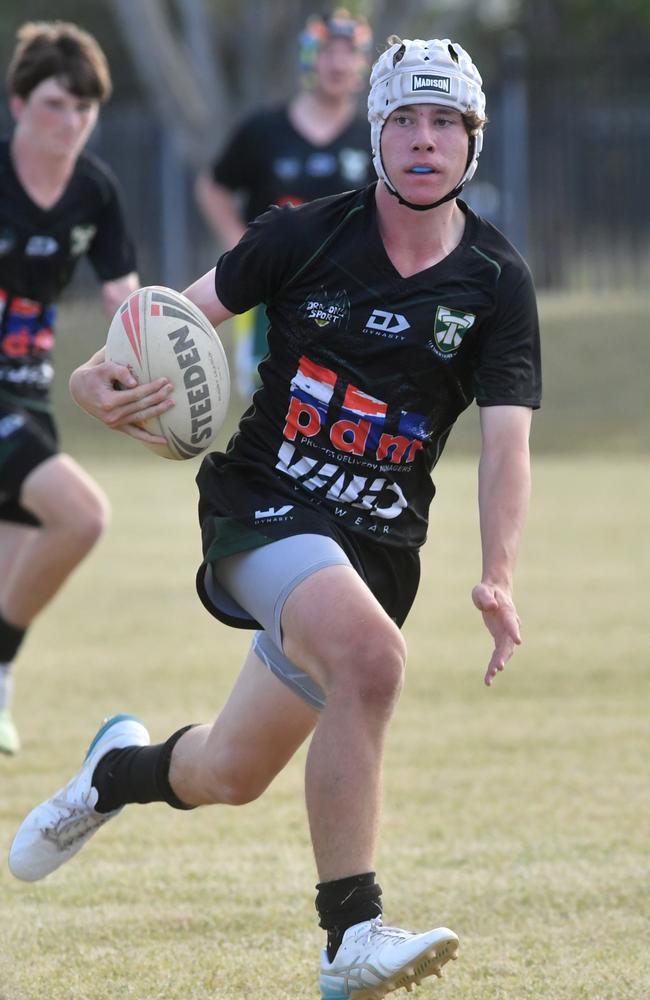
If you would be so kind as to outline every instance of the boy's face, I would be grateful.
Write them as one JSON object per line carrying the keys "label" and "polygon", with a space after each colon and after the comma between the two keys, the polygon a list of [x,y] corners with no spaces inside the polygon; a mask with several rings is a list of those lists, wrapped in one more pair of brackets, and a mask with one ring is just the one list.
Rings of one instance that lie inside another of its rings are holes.
{"label": "boy's face", "polygon": [[411,106],[407,105],[392,112],[384,125],[381,136],[381,154],[386,174],[398,191],[406,200],[416,204],[433,203],[455,188],[466,170],[469,147],[469,139],[462,116],[457,110],[431,104],[420,104]]}
{"label": "boy's face", "polygon": [[328,97],[337,98],[356,94],[361,87],[364,71],[367,66],[366,56],[354,46],[351,40],[344,38],[333,38],[326,42],[320,49],[316,57],[315,64],[318,87],[323,94]]}
{"label": "boy's face", "polygon": [[40,82],[26,98],[12,96],[10,102],[11,111],[19,130],[33,142],[35,146],[52,156],[76,158],[83,149],[96,123],[99,111],[99,103],[97,99],[83,97],[70,93],[59,78],[51,77]]}

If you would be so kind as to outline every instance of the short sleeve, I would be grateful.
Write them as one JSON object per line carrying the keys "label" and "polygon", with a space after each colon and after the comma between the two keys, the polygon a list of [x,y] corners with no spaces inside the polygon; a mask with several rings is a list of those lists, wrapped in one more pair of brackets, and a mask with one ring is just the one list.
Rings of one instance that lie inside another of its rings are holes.
{"label": "short sleeve", "polygon": [[484,331],[477,367],[474,376],[474,389],[478,406],[516,405],[539,408],[541,401],[541,366],[539,325],[535,291],[530,271],[522,259],[505,264],[499,277],[496,308]]}
{"label": "short sleeve", "polygon": [[115,280],[136,270],[137,265],[134,245],[127,230],[120,192],[115,182],[102,184],[102,204],[97,216],[97,230],[88,250],[88,257],[99,280],[103,282]]}
{"label": "short sleeve", "polygon": [[259,147],[262,139],[258,125],[258,117],[255,116],[244,121],[233,133],[226,146],[212,164],[211,176],[216,183],[233,191],[249,190],[253,185],[256,174],[255,169],[259,155]]}
{"label": "short sleeve", "polygon": [[234,313],[242,313],[261,303],[269,304],[291,275],[300,265],[299,237],[295,211],[292,206],[273,207],[250,224],[240,242],[220,258],[216,266],[215,289],[220,300],[228,310]]}

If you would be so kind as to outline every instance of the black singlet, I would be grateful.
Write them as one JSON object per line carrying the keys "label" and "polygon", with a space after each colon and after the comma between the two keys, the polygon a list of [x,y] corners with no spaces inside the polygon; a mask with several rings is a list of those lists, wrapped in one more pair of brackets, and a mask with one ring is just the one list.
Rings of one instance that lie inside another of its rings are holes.
{"label": "black singlet", "polygon": [[328,145],[314,145],[294,129],[285,106],[256,113],[242,123],[212,168],[212,176],[216,182],[234,191],[242,191],[245,197],[244,216],[248,222],[274,204],[299,204],[369,184],[374,175],[371,158],[370,129],[366,119],[356,118]]}
{"label": "black singlet", "polygon": [[227,309],[238,314],[264,301],[269,321],[269,354],[260,367],[262,383],[225,453],[213,453],[204,460],[198,479],[206,512],[236,518],[250,507],[245,496],[274,496],[266,527],[272,526],[281,502],[311,505],[345,529],[384,544],[417,548],[425,541],[429,506],[435,490],[430,476],[456,419],[475,399],[479,406],[508,405],[539,407],[541,391],[539,333],[533,280],[524,261],[501,233],[459,201],[467,221],[460,245],[440,263],[408,278],[401,278],[385,252],[377,224],[374,184],[365,189],[295,207],[273,208],[251,225],[241,242],[218,260],[215,291]]}
{"label": "black singlet", "polygon": [[55,303],[70,280],[81,255],[87,254],[100,282],[115,280],[135,270],[136,264],[133,246],[126,230],[117,183],[108,168],[93,155],[85,153],[80,156],[67,186],[60,199],[51,209],[45,210],[34,203],[20,183],[13,166],[8,141],[4,140],[0,145],[0,391],[23,400],[45,400],[53,374],[50,359],[54,341]]}

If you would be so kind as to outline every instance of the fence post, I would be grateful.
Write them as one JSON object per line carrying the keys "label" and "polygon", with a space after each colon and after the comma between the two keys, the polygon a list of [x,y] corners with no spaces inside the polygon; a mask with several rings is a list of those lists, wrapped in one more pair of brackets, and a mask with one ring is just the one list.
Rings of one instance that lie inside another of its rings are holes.
{"label": "fence post", "polygon": [[187,285],[188,257],[188,216],[184,166],[179,157],[175,140],[169,131],[161,129],[160,179],[161,195],[160,218],[160,250],[161,282],[167,286],[181,290]]}
{"label": "fence post", "polygon": [[525,258],[529,252],[529,183],[528,162],[529,148],[528,125],[528,99],[525,72],[526,55],[524,39],[513,31],[507,35],[503,49],[504,78],[502,92],[502,169],[503,225],[505,233]]}

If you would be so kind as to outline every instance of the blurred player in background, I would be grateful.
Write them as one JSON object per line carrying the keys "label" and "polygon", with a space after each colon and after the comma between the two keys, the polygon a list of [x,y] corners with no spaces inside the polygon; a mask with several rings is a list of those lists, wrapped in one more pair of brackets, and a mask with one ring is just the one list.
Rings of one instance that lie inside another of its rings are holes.
{"label": "blurred player in background", "polygon": [[[273,204],[298,204],[366,185],[373,178],[368,120],[358,114],[358,94],[365,81],[373,35],[365,19],[353,17],[340,7],[329,16],[310,16],[300,39],[301,90],[287,105],[256,112],[239,126],[209,172],[201,173],[196,184],[197,200],[219,243],[226,249],[232,248],[244,234],[247,224]],[[259,384],[257,367],[267,350],[267,317],[261,306],[235,319],[235,383],[242,398],[248,399]]]}
{"label": "blurred player in background", "polygon": [[[306,738],[311,737],[306,767],[306,802],[318,876],[316,908],[328,941],[321,955],[320,982],[322,1000],[371,1000],[434,975],[457,953],[458,936],[443,925],[419,934],[382,924],[381,888],[375,877],[385,739],[403,682],[407,648],[400,630],[418,590],[420,548],[426,540],[429,506],[435,491],[430,477],[456,419],[475,399],[480,407],[479,507],[483,573],[471,596],[494,643],[484,679],[489,687],[521,641],[512,580],[530,492],[529,430],[541,390],[539,336],[534,288],[528,267],[504,236],[457,198],[477,166],[486,118],[482,80],[468,53],[448,39],[392,41],[373,69],[368,103],[377,184],[296,207],[274,207],[252,223],[243,239],[185,293],[217,324],[264,301],[270,318],[269,352],[260,366],[262,385],[226,451],[206,456],[198,476],[204,557],[197,579],[198,593],[209,612],[230,625],[258,629],[232,694],[214,724],[183,727],[153,747],[143,723],[128,714],[112,718],[99,730],[76,777],[24,819],[10,851],[10,869],[29,882],[45,877],[74,855],[100,827],[128,803],[162,801],[182,810],[209,803],[242,804],[260,796]],[[138,424],[166,408],[153,382],[144,398],[110,388],[120,369],[98,355],[71,375],[71,391],[81,406],[113,428],[143,435]],[[436,773],[445,757],[422,769],[436,809]]]}
{"label": "blurred player in background", "polygon": [[57,299],[70,281],[79,258],[86,253],[101,283],[104,308],[109,317],[138,282],[133,248],[126,231],[116,183],[106,166],[83,150],[98,118],[99,108],[111,94],[111,78],[104,54],[93,37],[71,23],[27,23],[20,28],[7,76],[11,112],[16,125],[10,138],[0,144],[0,751],[16,753],[20,740],[11,714],[12,664],[29,626],[100,536],[108,517],[108,504],[101,490],[69,456],[59,452],[50,403]]}

